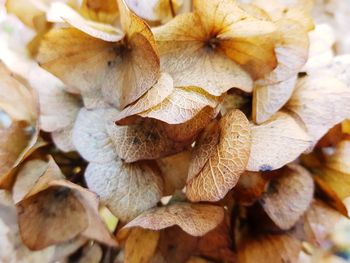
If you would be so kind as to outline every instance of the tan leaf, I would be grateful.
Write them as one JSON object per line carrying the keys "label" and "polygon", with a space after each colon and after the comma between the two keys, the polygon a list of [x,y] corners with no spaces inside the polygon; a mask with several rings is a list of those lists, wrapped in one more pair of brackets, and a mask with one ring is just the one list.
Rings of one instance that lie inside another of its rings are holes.
{"label": "tan leaf", "polygon": [[[32,191],[21,201],[17,205],[19,225],[21,236],[23,241],[30,249],[35,250],[41,249],[53,244],[58,244],[72,239],[80,235],[100,241],[111,246],[115,246],[116,242],[111,236],[98,214],[98,199],[93,193],[79,186],[64,180],[48,180],[47,184],[42,184],[36,185],[36,191]],[[65,227],[61,227],[63,223]]]}
{"label": "tan leaf", "polygon": [[67,23],[73,27],[93,37],[109,42],[116,42],[120,40],[124,37],[124,33],[119,29],[108,24],[87,20],[71,7],[67,4],[60,2],[54,2],[50,4],[50,9],[47,11],[46,15],[49,22],[60,23]]}
{"label": "tan leaf", "polygon": [[[23,200],[17,205],[19,225],[22,239],[25,244],[32,250],[39,250],[51,245],[61,243],[76,237],[80,233],[88,226],[88,221],[86,217],[84,207],[75,197],[73,191],[66,187],[56,186],[42,191],[35,195]],[[61,226],[64,222],[64,227]]]}
{"label": "tan leaf", "polygon": [[64,152],[66,152],[75,151],[76,149],[74,146],[72,139],[73,125],[71,125],[61,130],[55,131],[51,133],[51,137],[57,148]]}
{"label": "tan leaf", "polygon": [[[127,105],[133,102],[145,93],[157,80],[159,76],[159,60],[152,33],[146,23],[129,11],[124,2],[121,0],[118,2],[121,19],[121,24],[126,37],[117,42],[107,42],[88,35],[74,28],[56,29],[51,30],[44,38],[39,52],[38,59],[42,66],[61,79],[68,85],[75,87],[82,93],[85,103],[92,99],[102,89],[105,101],[113,104],[120,108],[124,108]],[[87,106],[92,107],[99,106],[93,104]]]}
{"label": "tan leaf", "polygon": [[186,181],[190,164],[191,156],[191,152],[187,151],[184,151],[177,154],[156,160],[159,168],[161,170],[164,181],[164,187],[163,194],[164,196],[171,195],[177,190],[183,189],[186,183]]}
{"label": "tan leaf", "polygon": [[146,229],[139,228],[135,228],[131,230],[131,231],[127,239],[125,244],[124,257],[124,263],[132,263],[136,262],[141,263],[146,263],[150,262],[156,250],[160,236],[160,232]]}
{"label": "tan leaf", "polygon": [[4,64],[0,60],[0,77],[1,81],[0,86],[0,108],[3,110],[15,120],[20,121],[26,121],[30,123],[35,122],[37,118],[38,112],[35,96],[32,90],[26,87],[20,82],[15,78],[14,74],[7,69]]}
{"label": "tan leaf", "polygon": [[68,256],[73,253],[87,241],[82,238],[73,240],[56,246],[51,246],[45,249],[38,251],[31,251],[24,245],[20,237],[17,221],[16,208],[11,199],[11,194],[1,189],[0,194],[0,248],[1,252],[0,257],[1,262],[35,263],[38,262],[51,262],[65,259]]}
{"label": "tan leaf", "polygon": [[173,85],[173,81],[170,75],[166,73],[161,73],[161,74],[156,84],[151,88],[141,97],[134,103],[130,105],[120,112],[116,119],[118,124],[129,124],[126,118],[133,115],[141,113],[147,110],[157,106],[159,104],[164,100],[172,93],[174,89]]}
{"label": "tan leaf", "polygon": [[252,171],[266,171],[278,169],[288,163],[292,162],[310,146],[311,140],[308,135],[295,119],[288,114],[283,112],[277,112],[272,118],[260,125],[251,125],[252,133],[252,144],[247,170]]}
{"label": "tan leaf", "polygon": [[314,192],[314,185],[313,180],[308,171],[301,166],[297,165],[290,165],[282,169],[282,174],[273,179],[270,183],[267,191],[263,196],[260,202],[263,208],[268,215],[278,227],[285,230],[291,228],[308,208],[312,200]]}
{"label": "tan leaf", "polygon": [[[236,184],[239,178],[240,174],[244,172],[249,157],[251,138],[249,123],[244,114],[238,110],[231,110],[219,121],[220,133],[219,141],[214,150],[205,144],[206,150],[212,151],[204,166],[197,176],[189,179],[186,188],[186,196],[192,201],[217,201],[224,197],[230,189],[232,189]],[[201,156],[205,157],[205,154],[201,154],[201,150],[199,152]]]}
{"label": "tan leaf", "polygon": [[291,236],[287,234],[280,234],[272,235],[270,234],[257,237],[248,241],[240,247],[238,249],[238,263],[262,263],[269,262],[273,263],[288,262],[298,262],[299,254],[301,250],[301,242]]}
{"label": "tan leaf", "polygon": [[113,117],[117,115],[118,111],[111,108],[109,109],[105,109],[89,110],[82,108],[79,113],[73,129],[72,139],[74,145],[83,158],[91,162],[100,162],[102,163],[111,161],[117,159],[116,147],[112,139],[108,134],[106,126],[108,125],[115,126],[114,122],[112,121]]}
{"label": "tan leaf", "polygon": [[314,144],[332,127],[349,117],[350,107],[349,101],[350,99],[350,90],[341,82],[335,78],[326,76],[309,76],[298,81],[297,86],[291,98],[286,106],[288,109],[298,115],[305,125],[308,133],[312,139]]}
{"label": "tan leaf", "polygon": [[23,159],[35,142],[32,140],[36,140],[37,135],[31,136],[25,129],[29,127],[23,122],[13,122],[9,128],[4,129],[0,129],[0,183],[1,187],[7,188],[12,181],[11,170],[17,166]]}
{"label": "tan leaf", "polygon": [[[177,127],[169,126],[169,127],[158,121],[149,119],[142,120],[133,125],[127,126],[118,126],[113,123],[119,111],[112,108],[91,110],[90,111],[83,108],[79,114],[73,130],[73,144],[79,152],[86,160],[96,162],[102,163],[115,160],[118,156],[127,162],[133,162],[138,160],[151,159],[155,159],[179,152],[187,146],[191,144],[199,130],[203,128],[201,125],[205,125],[209,120],[207,114],[206,122],[198,119],[198,123],[188,124],[181,124]],[[177,142],[169,136],[184,138],[181,142]],[[196,120],[190,121],[197,122]]]}
{"label": "tan leaf", "polygon": [[218,143],[219,143],[220,132],[219,121],[213,120],[203,131],[199,138],[196,141],[195,147],[193,149],[192,156],[189,168],[188,175],[188,180],[190,180],[200,173],[200,172],[206,164],[213,153],[216,149]]}
{"label": "tan leaf", "polygon": [[296,84],[297,76],[293,76],[292,78],[273,84],[265,86],[260,86],[256,85],[254,88],[253,97],[253,118],[256,123],[260,124],[268,120],[272,116],[279,110],[281,109],[291,96]]}
{"label": "tan leaf", "polygon": [[85,178],[89,189],[97,193],[100,197],[102,202],[106,204],[113,214],[120,219],[124,221],[128,221],[134,218],[144,211],[155,206],[162,196],[163,184],[161,177],[151,166],[145,163],[136,163],[128,164],[118,160],[102,164],[94,163],[89,164],[85,173]]}
{"label": "tan leaf", "polygon": [[[178,124],[183,123],[192,119],[204,108],[208,106],[215,109],[219,103],[220,99],[219,97],[215,97],[207,93],[199,87],[175,87],[170,94],[156,104],[157,100],[155,99],[151,101],[155,104],[147,108],[144,105],[142,111],[138,110],[142,107],[138,104],[145,105],[145,102],[141,99],[120,113],[122,117],[118,117],[117,121],[125,117],[126,116],[134,114],[138,114],[139,116],[157,119],[170,124]],[[159,85],[157,89],[162,89],[166,93],[166,89]],[[145,101],[150,101],[148,94],[146,94]],[[138,109],[135,110],[135,105]],[[129,113],[131,108],[131,114]],[[153,87],[152,92],[153,94]]]}
{"label": "tan leaf", "polygon": [[[177,16],[167,24],[154,30],[161,57],[161,64],[173,76],[175,86],[199,86],[212,95],[218,96],[225,92],[232,87],[236,87],[248,92],[252,90],[252,80],[242,68],[246,68],[255,77],[264,75],[270,71],[276,66],[276,62],[273,49],[274,34],[274,26],[272,22],[255,19],[242,10],[234,3],[230,1],[218,1],[194,1],[194,12]],[[259,31],[255,28],[259,22]]]}
{"label": "tan leaf", "polygon": [[314,27],[313,19],[310,15],[311,10],[314,6],[313,0],[297,0],[293,1],[283,0],[272,0],[268,1],[260,0],[252,0],[253,4],[258,6],[266,11],[271,18],[275,21],[282,19],[287,19],[292,20],[302,25],[305,29],[309,31],[313,29]]}
{"label": "tan leaf", "polygon": [[210,107],[206,107],[201,110],[195,117],[190,120],[186,122],[179,124],[170,125],[166,123],[162,123],[161,126],[164,130],[169,138],[174,141],[183,143],[188,142],[193,142],[196,137],[199,133],[202,130],[216,117],[220,109],[220,105],[214,109]]}
{"label": "tan leaf", "polygon": [[157,230],[177,225],[186,232],[194,236],[201,236],[213,229],[224,219],[224,212],[222,208],[217,206],[201,204],[179,203],[175,203],[168,206],[155,208],[148,210],[130,222],[125,226],[126,228],[135,227],[140,227],[148,229]]}
{"label": "tan leaf", "polygon": [[48,168],[48,163],[42,160],[38,159],[33,159],[35,160],[30,160],[21,166],[16,178],[12,191],[12,196],[15,203],[16,203],[23,199],[25,196],[31,189],[35,184],[39,178],[43,175]]}

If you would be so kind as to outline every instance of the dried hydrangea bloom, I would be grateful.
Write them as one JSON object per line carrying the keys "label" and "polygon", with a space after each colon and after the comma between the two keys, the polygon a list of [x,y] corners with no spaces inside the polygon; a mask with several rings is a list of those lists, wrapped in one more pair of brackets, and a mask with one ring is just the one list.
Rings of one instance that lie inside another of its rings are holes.
{"label": "dried hydrangea bloom", "polygon": [[94,103],[94,96],[102,96],[104,101],[112,104],[119,108],[123,108],[140,97],[159,79],[159,60],[154,39],[149,27],[145,22],[129,10],[123,0],[119,0],[118,5],[122,30],[118,34],[117,30],[110,36],[110,26],[105,24],[96,25],[70,13],[68,17],[62,17],[73,27],[50,30],[43,40],[38,55],[38,60],[41,66],[60,78],[66,84],[79,90],[87,107],[96,107],[98,103]]}
{"label": "dried hydrangea bloom", "polygon": [[202,88],[207,92],[213,95],[218,96],[234,86],[248,92],[252,91],[252,81],[263,76],[276,67],[277,63],[274,51],[276,36],[276,27],[272,20],[255,18],[242,9],[233,1],[215,1],[193,1],[193,12],[179,15],[164,25],[154,29],[155,36],[160,53],[162,67],[173,77],[175,86],[197,86]]}

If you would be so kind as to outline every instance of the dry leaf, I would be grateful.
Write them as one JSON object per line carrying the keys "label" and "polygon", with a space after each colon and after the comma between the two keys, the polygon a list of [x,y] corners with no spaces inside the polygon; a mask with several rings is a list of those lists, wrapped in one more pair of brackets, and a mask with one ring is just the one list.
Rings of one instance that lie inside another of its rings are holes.
{"label": "dry leaf", "polygon": [[0,76],[1,80],[0,87],[0,108],[3,110],[15,120],[18,121],[27,121],[28,123],[32,123],[36,121],[38,111],[36,103],[36,99],[34,94],[32,90],[26,87],[20,82],[15,78],[14,74],[7,69],[4,64],[0,60]]}
{"label": "dry leaf", "polygon": [[[221,98],[215,97],[207,93],[203,89],[196,87],[175,87],[173,90],[172,87],[164,88],[165,84],[169,86],[173,84],[171,80],[171,84],[163,83],[159,83],[159,82],[134,104],[128,107],[121,112],[117,119],[117,124],[123,124],[123,118],[125,118],[136,114],[142,117],[154,118],[170,124],[180,124],[190,120],[196,116],[202,109],[208,106],[215,109],[218,105]],[[171,90],[170,94],[167,93]],[[159,81],[163,79],[161,77]]]}
{"label": "dry leaf", "polygon": [[[42,249],[51,245],[61,243],[74,238],[85,229],[87,228],[88,222],[85,213],[84,206],[75,198],[74,194],[69,188],[57,186],[49,188],[21,201],[17,206],[18,210],[18,217],[20,230],[23,241],[31,250],[37,250]],[[61,227],[63,223],[65,227]]]}
{"label": "dry leaf", "polygon": [[[161,27],[154,29],[155,35],[160,52],[162,66],[173,76],[175,86],[197,86],[202,88],[207,92],[217,97],[232,87],[237,87],[249,93],[252,89],[252,79],[243,68],[247,69],[254,77],[261,77],[272,70],[277,65],[274,53],[273,35],[275,28],[272,22],[256,19],[242,10],[232,1],[194,1],[194,12],[180,15]],[[257,26],[259,23],[259,30],[256,30]]]}
{"label": "dry leaf", "polygon": [[9,128],[0,129],[0,183],[1,187],[6,187],[6,185],[11,184],[12,178],[10,174],[11,170],[19,164],[23,160],[24,156],[31,146],[32,142],[31,143],[32,138],[30,134],[26,131],[27,125],[23,122],[13,122]]}
{"label": "dry leaf", "polygon": [[196,236],[201,236],[207,233],[221,223],[224,217],[224,210],[220,207],[211,205],[183,203],[175,203],[167,206],[154,208],[143,213],[127,224],[124,228],[136,227],[140,227],[154,230],[158,230],[170,227],[176,225],[191,235]]}
{"label": "dry leaf", "polygon": [[20,237],[17,223],[16,208],[11,199],[11,194],[2,190],[0,192],[0,252],[1,250],[0,259],[1,262],[31,263],[42,262],[51,262],[65,259],[68,256],[76,251],[87,240],[83,239],[77,239],[55,246],[51,246],[45,249],[38,251],[31,251],[24,245]]}
{"label": "dry leaf", "polygon": [[313,180],[308,171],[301,166],[297,165],[289,165],[280,172],[283,173],[272,180],[269,185],[267,191],[260,200],[262,207],[275,224],[280,228],[284,230],[290,229],[299,219],[309,206],[312,200],[314,192],[314,185]]}
{"label": "dry leaf", "polygon": [[[118,126],[114,124],[118,111],[112,108],[89,110],[82,108],[78,116],[73,131],[73,142],[78,151],[86,160],[96,162],[103,163],[114,160],[119,156],[122,159],[127,162],[133,162],[138,160],[151,159],[155,159],[176,153],[182,150],[186,146],[191,144],[195,136],[206,122],[201,120],[197,122],[200,127],[191,124],[187,130],[186,123],[178,127],[169,126],[165,126],[159,121],[147,119],[139,121],[138,123],[128,126]],[[169,134],[174,137],[179,136],[185,142],[178,142],[170,138]],[[193,121],[198,121],[194,118]]]}
{"label": "dry leaf", "polygon": [[273,84],[265,86],[260,86],[258,85],[254,87],[253,104],[253,118],[256,124],[260,124],[266,121],[274,115],[277,111],[281,109],[291,96],[295,86],[297,80],[297,76],[294,76],[289,79]]}
{"label": "dry leaf", "polygon": [[72,86],[80,90],[85,103],[89,103],[88,107],[93,107],[98,106],[91,101],[97,93],[102,91],[105,101],[122,108],[133,102],[145,93],[157,80],[159,76],[159,60],[152,34],[146,23],[129,11],[122,0],[118,0],[118,4],[121,17],[121,23],[125,36],[122,40],[115,42],[107,42],[84,33],[76,28],[53,29],[44,37],[41,47],[39,51],[38,60],[42,66],[61,79],[68,85]]}
{"label": "dry leaf", "polygon": [[163,193],[164,196],[171,195],[177,190],[183,189],[185,185],[189,169],[191,157],[191,152],[187,151],[183,151],[175,155],[170,156],[156,160],[158,166],[161,171],[164,182],[164,186]]}
{"label": "dry leaf", "polygon": [[173,81],[170,75],[166,73],[161,73],[161,74],[156,84],[151,88],[141,97],[134,103],[130,105],[120,112],[116,119],[118,124],[128,124],[127,119],[126,118],[143,112],[155,107],[168,97],[172,93],[174,89],[173,85]]}
{"label": "dry leaf", "polygon": [[252,144],[247,170],[252,171],[268,171],[277,169],[293,161],[301,155],[311,144],[311,139],[300,124],[293,117],[286,113],[282,112],[277,112],[272,118],[260,125],[252,125],[251,129],[252,131]]}
{"label": "dry leaf", "polygon": [[[219,122],[220,132],[218,143],[214,150],[212,146],[207,147],[206,141],[202,140],[205,148],[202,152],[198,151],[201,157],[206,157],[206,154],[201,154],[204,152],[211,152],[205,164],[198,174],[193,178],[190,177],[186,187],[186,196],[192,201],[217,201],[224,197],[228,191],[235,186],[239,178],[240,174],[244,172],[249,156],[251,139],[249,123],[244,114],[238,110],[232,110],[225,115]],[[214,141],[217,136],[213,135]]]}
{"label": "dry leaf", "polygon": [[163,184],[161,177],[152,167],[145,163],[136,163],[128,164],[118,160],[100,164],[96,163],[91,163],[89,164],[85,173],[85,178],[89,189],[97,193],[100,197],[102,202],[106,204],[113,214],[120,219],[124,221],[129,221],[144,211],[155,206],[162,196]]}
{"label": "dry leaf", "polygon": [[263,263],[267,262],[271,263],[292,262],[297,262],[298,257],[301,250],[301,242],[291,236],[287,234],[281,234],[273,235],[269,235],[257,236],[253,239],[248,241],[244,244],[238,248],[238,255],[237,262],[240,263]]}
{"label": "dry leaf", "polygon": [[62,179],[58,180],[54,178],[56,175],[48,170],[37,182],[30,192],[26,196],[26,197],[17,204],[17,208],[20,232],[23,241],[30,249],[35,250],[41,249],[54,244],[59,244],[72,239],[80,235],[85,237],[94,239],[111,246],[115,246],[116,242],[111,236],[103,222],[99,217],[98,210],[98,200],[95,194],[81,187]]}
{"label": "dry leaf", "polygon": [[156,251],[156,250],[160,236],[160,232],[146,229],[138,228],[133,228],[130,232],[125,244],[125,250],[124,263],[136,263],[134,262],[142,263],[146,263],[151,262],[151,260]]}
{"label": "dry leaf", "polygon": [[350,90],[341,82],[335,78],[327,76],[310,76],[301,79],[298,81],[297,86],[290,100],[286,105],[287,109],[295,113],[305,124],[307,131],[313,142],[314,145],[330,128],[348,118],[350,114],[350,106],[349,102],[350,98]]}
{"label": "dry leaf", "polygon": [[31,189],[36,183],[39,178],[47,171],[48,167],[48,163],[42,160],[38,159],[33,159],[35,160],[30,160],[24,163],[19,169],[19,171],[17,175],[16,180],[13,186],[12,192],[12,196],[15,203],[16,203],[23,199],[25,196]]}

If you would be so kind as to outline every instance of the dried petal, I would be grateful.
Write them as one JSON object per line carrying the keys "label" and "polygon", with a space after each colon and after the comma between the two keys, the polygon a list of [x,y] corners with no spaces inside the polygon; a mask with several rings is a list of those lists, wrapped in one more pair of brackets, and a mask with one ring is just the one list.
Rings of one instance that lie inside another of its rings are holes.
{"label": "dried petal", "polygon": [[295,165],[290,165],[282,170],[282,174],[273,179],[270,183],[267,191],[262,198],[260,202],[265,211],[275,224],[280,228],[285,230],[291,228],[308,208],[312,200],[314,192],[314,185],[313,180],[308,171],[301,166]]}
{"label": "dried petal", "polygon": [[112,213],[123,221],[127,221],[135,217],[144,211],[156,205],[162,195],[163,183],[159,174],[148,165],[143,163],[138,163],[128,164],[119,160],[101,164],[95,163],[90,163],[85,173],[85,177],[88,187],[99,195],[101,199],[110,209]]}
{"label": "dried petal", "polygon": [[224,212],[222,208],[217,206],[201,204],[179,203],[175,203],[168,206],[150,209],[139,216],[125,226],[126,228],[135,227],[140,227],[154,230],[158,230],[177,225],[186,232],[194,236],[201,236],[213,229],[223,220]]}
{"label": "dried petal", "polygon": [[295,119],[288,114],[283,112],[277,112],[272,118],[260,125],[252,125],[252,145],[247,170],[252,171],[268,171],[277,169],[293,161],[309,147],[311,143],[311,139]]}
{"label": "dried petal", "polygon": [[0,86],[0,109],[2,109],[15,120],[20,121],[26,121],[30,123],[34,122],[37,118],[38,112],[35,96],[32,90],[26,87],[14,77],[14,74],[9,71],[0,60],[0,77],[1,81]]}
{"label": "dried petal", "polygon": [[188,181],[186,188],[186,196],[192,201],[217,201],[224,197],[228,191],[235,186],[239,178],[240,174],[244,172],[248,161],[249,156],[251,139],[249,123],[244,114],[238,110],[232,110],[225,115],[219,122],[220,130],[220,138],[215,150],[210,150],[212,152],[204,166],[198,175]]}
{"label": "dried petal", "polygon": [[293,94],[286,107],[293,112],[298,115],[305,125],[308,133],[312,139],[314,144],[331,128],[335,125],[341,122],[349,116],[350,108],[349,99],[350,101],[350,90],[341,82],[335,78],[326,76],[311,76],[301,79],[297,84],[297,86]]}

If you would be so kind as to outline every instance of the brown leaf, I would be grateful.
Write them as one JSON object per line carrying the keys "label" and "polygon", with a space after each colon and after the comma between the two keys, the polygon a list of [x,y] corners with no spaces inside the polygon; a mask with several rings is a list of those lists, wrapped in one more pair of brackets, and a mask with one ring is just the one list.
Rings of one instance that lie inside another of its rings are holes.
{"label": "brown leaf", "polygon": [[222,208],[217,206],[201,204],[179,203],[175,203],[167,206],[150,209],[139,216],[130,222],[125,226],[126,228],[135,227],[140,227],[154,230],[158,230],[177,225],[190,235],[197,236],[201,236],[213,229],[223,220],[224,212]]}
{"label": "brown leaf", "polygon": [[[207,150],[212,151],[202,169],[195,169],[195,171],[200,170],[196,177],[189,179],[186,188],[186,196],[192,201],[217,201],[224,197],[228,191],[235,186],[239,178],[240,174],[244,172],[249,156],[251,139],[250,132],[249,123],[244,114],[238,110],[232,110],[225,115],[219,122],[220,131],[220,135],[218,143],[214,149],[203,140],[205,149],[202,151],[196,151],[200,154],[199,157],[206,157],[205,153]],[[204,162],[201,162],[201,165],[195,165],[201,167]],[[210,130],[215,134],[215,129]],[[210,137],[209,144],[213,141]],[[216,136],[214,134],[213,138],[214,142]]]}
{"label": "brown leaf", "polygon": [[[276,62],[273,49],[273,38],[274,27],[273,23],[253,18],[242,10],[234,3],[227,0],[219,1],[194,1],[194,12],[177,16],[165,25],[154,30],[161,57],[161,64],[173,77],[175,86],[185,87],[190,86],[197,86],[202,88],[207,92],[217,97],[232,87],[237,87],[247,92],[252,91],[252,79],[242,68],[246,68],[255,77],[264,75],[270,71],[276,66]],[[258,22],[259,30],[255,29]]]}
{"label": "brown leaf", "polygon": [[[216,108],[218,106],[220,99],[219,97],[215,97],[207,93],[203,89],[196,87],[175,87],[171,94],[170,94],[160,102],[152,107],[147,108],[142,112],[134,112],[140,116],[157,119],[170,124],[180,124],[189,121],[193,118],[204,108],[208,106],[212,108]],[[143,104],[145,102],[139,100],[136,104],[141,103]],[[121,112],[122,117],[126,116]],[[121,119],[119,116],[117,120]],[[134,105],[129,107],[134,107]]]}
{"label": "brown leaf", "polygon": [[265,235],[257,237],[248,241],[240,247],[238,249],[238,263],[263,263],[268,262],[272,263],[291,262],[298,262],[298,257],[301,250],[301,242],[291,236],[287,234],[279,234],[277,235]]}
{"label": "brown leaf", "polygon": [[[112,108],[89,110],[83,108],[78,115],[73,131],[73,144],[79,152],[86,160],[95,162],[104,163],[110,161],[115,160],[118,156],[127,162],[133,162],[138,160],[155,159],[163,157],[179,152],[187,146],[191,144],[195,136],[213,116],[204,115],[202,119],[194,119],[187,123],[170,126],[155,120],[147,119],[141,120],[137,123],[129,126],[118,126],[113,123],[119,111]],[[178,143],[175,139],[183,140]]]}
{"label": "brown leaf", "polygon": [[33,139],[35,140],[37,136],[31,137],[26,130],[28,126],[23,122],[13,122],[9,128],[4,129],[0,129],[0,183],[1,187],[7,188],[8,184],[11,184],[12,181],[11,170],[17,166],[23,159],[33,145],[34,144]]}
{"label": "brown leaf", "polygon": [[139,114],[152,108],[155,107],[168,97],[172,93],[174,89],[173,85],[173,81],[170,75],[166,73],[161,73],[161,74],[156,84],[151,88],[134,103],[125,108],[124,110],[119,113],[116,119],[118,124],[128,124],[127,117],[134,115]]}
{"label": "brown leaf", "polygon": [[66,187],[58,186],[54,186],[49,188],[23,200],[17,205],[19,225],[22,239],[25,244],[32,250],[37,250],[42,249],[51,245],[61,243],[76,237],[80,233],[88,227],[88,221],[86,217],[84,207],[76,198],[73,191]]}
{"label": "brown leaf", "polygon": [[156,251],[156,250],[160,236],[160,232],[146,229],[139,228],[135,228],[131,230],[131,231],[126,241],[125,245],[125,249],[124,262],[127,263],[132,263],[136,262],[141,263],[146,263],[150,262]]}
{"label": "brown leaf", "polygon": [[4,64],[0,60],[0,77],[1,81],[0,86],[0,109],[1,109],[11,116],[12,119],[18,121],[27,121],[28,123],[32,123],[36,121],[38,113],[38,108],[37,108],[35,95],[32,90],[26,87],[20,82],[15,78],[14,74],[7,69]]}
{"label": "brown leaf", "polygon": [[251,125],[252,135],[252,144],[247,170],[252,171],[268,171],[277,169],[293,161],[309,147],[311,143],[311,139],[300,124],[293,117],[286,113],[282,112],[277,112],[272,118],[260,125]]}
{"label": "brown leaf", "polygon": [[183,189],[186,183],[186,181],[190,164],[191,156],[191,152],[187,151],[184,151],[177,154],[156,160],[158,166],[162,173],[164,183],[163,196],[171,195],[177,190]]}
{"label": "brown leaf", "polygon": [[282,170],[282,174],[273,179],[270,183],[267,191],[263,196],[260,202],[265,211],[275,224],[280,228],[286,230],[293,226],[308,208],[312,200],[314,192],[314,185],[313,180],[308,171],[301,166],[297,165],[289,165]]}
{"label": "brown leaf", "polygon": [[105,163],[91,163],[89,164],[85,173],[85,178],[89,189],[97,193],[100,197],[102,202],[106,204],[113,214],[123,221],[128,221],[134,218],[144,211],[155,206],[162,196],[163,184],[162,180],[159,174],[146,163],[136,163],[128,164],[118,160]]}
{"label": "brown leaf", "polygon": [[298,115],[305,125],[308,133],[312,139],[314,145],[331,128],[349,117],[350,105],[348,102],[350,99],[350,90],[341,82],[335,78],[326,76],[311,76],[300,79],[298,82],[297,86],[291,98],[286,106],[288,109]]}
{"label": "brown leaf", "polygon": [[129,11],[124,2],[120,0],[118,6],[121,17],[121,24],[126,36],[121,40],[117,42],[107,42],[84,33],[75,28],[55,29],[51,30],[43,39],[41,47],[39,51],[38,60],[43,67],[61,79],[68,85],[72,86],[80,90],[87,107],[93,107],[100,106],[95,104],[93,100],[96,94],[102,91],[105,101],[114,105],[119,108],[123,108],[136,100],[146,92],[157,80],[159,76],[159,60],[152,33],[146,23]]}
{"label": "brown leaf", "polygon": [[38,251],[31,251],[24,245],[20,237],[17,221],[16,208],[11,199],[11,194],[1,189],[0,194],[0,234],[1,232],[0,245],[1,250],[0,259],[1,262],[15,262],[24,263],[47,262],[51,262],[65,259],[68,256],[73,253],[82,245],[87,241],[83,238],[77,239],[55,246],[51,246],[45,249]]}
{"label": "brown leaf", "polygon": [[83,188],[68,181],[56,178],[62,178],[58,167],[52,160],[47,170],[39,179],[29,193],[17,204],[17,208],[20,232],[24,243],[32,250],[38,250],[54,244],[59,244],[75,238],[79,235],[85,237],[94,239],[111,246],[115,246],[116,242],[111,236],[103,222],[100,218],[98,212],[98,199],[96,195]]}
{"label": "brown leaf", "polygon": [[16,179],[12,189],[12,196],[15,203],[16,203],[23,199],[25,196],[32,188],[36,183],[41,176],[47,171],[49,163],[39,159],[33,159],[35,160],[30,160],[24,163],[19,169]]}

